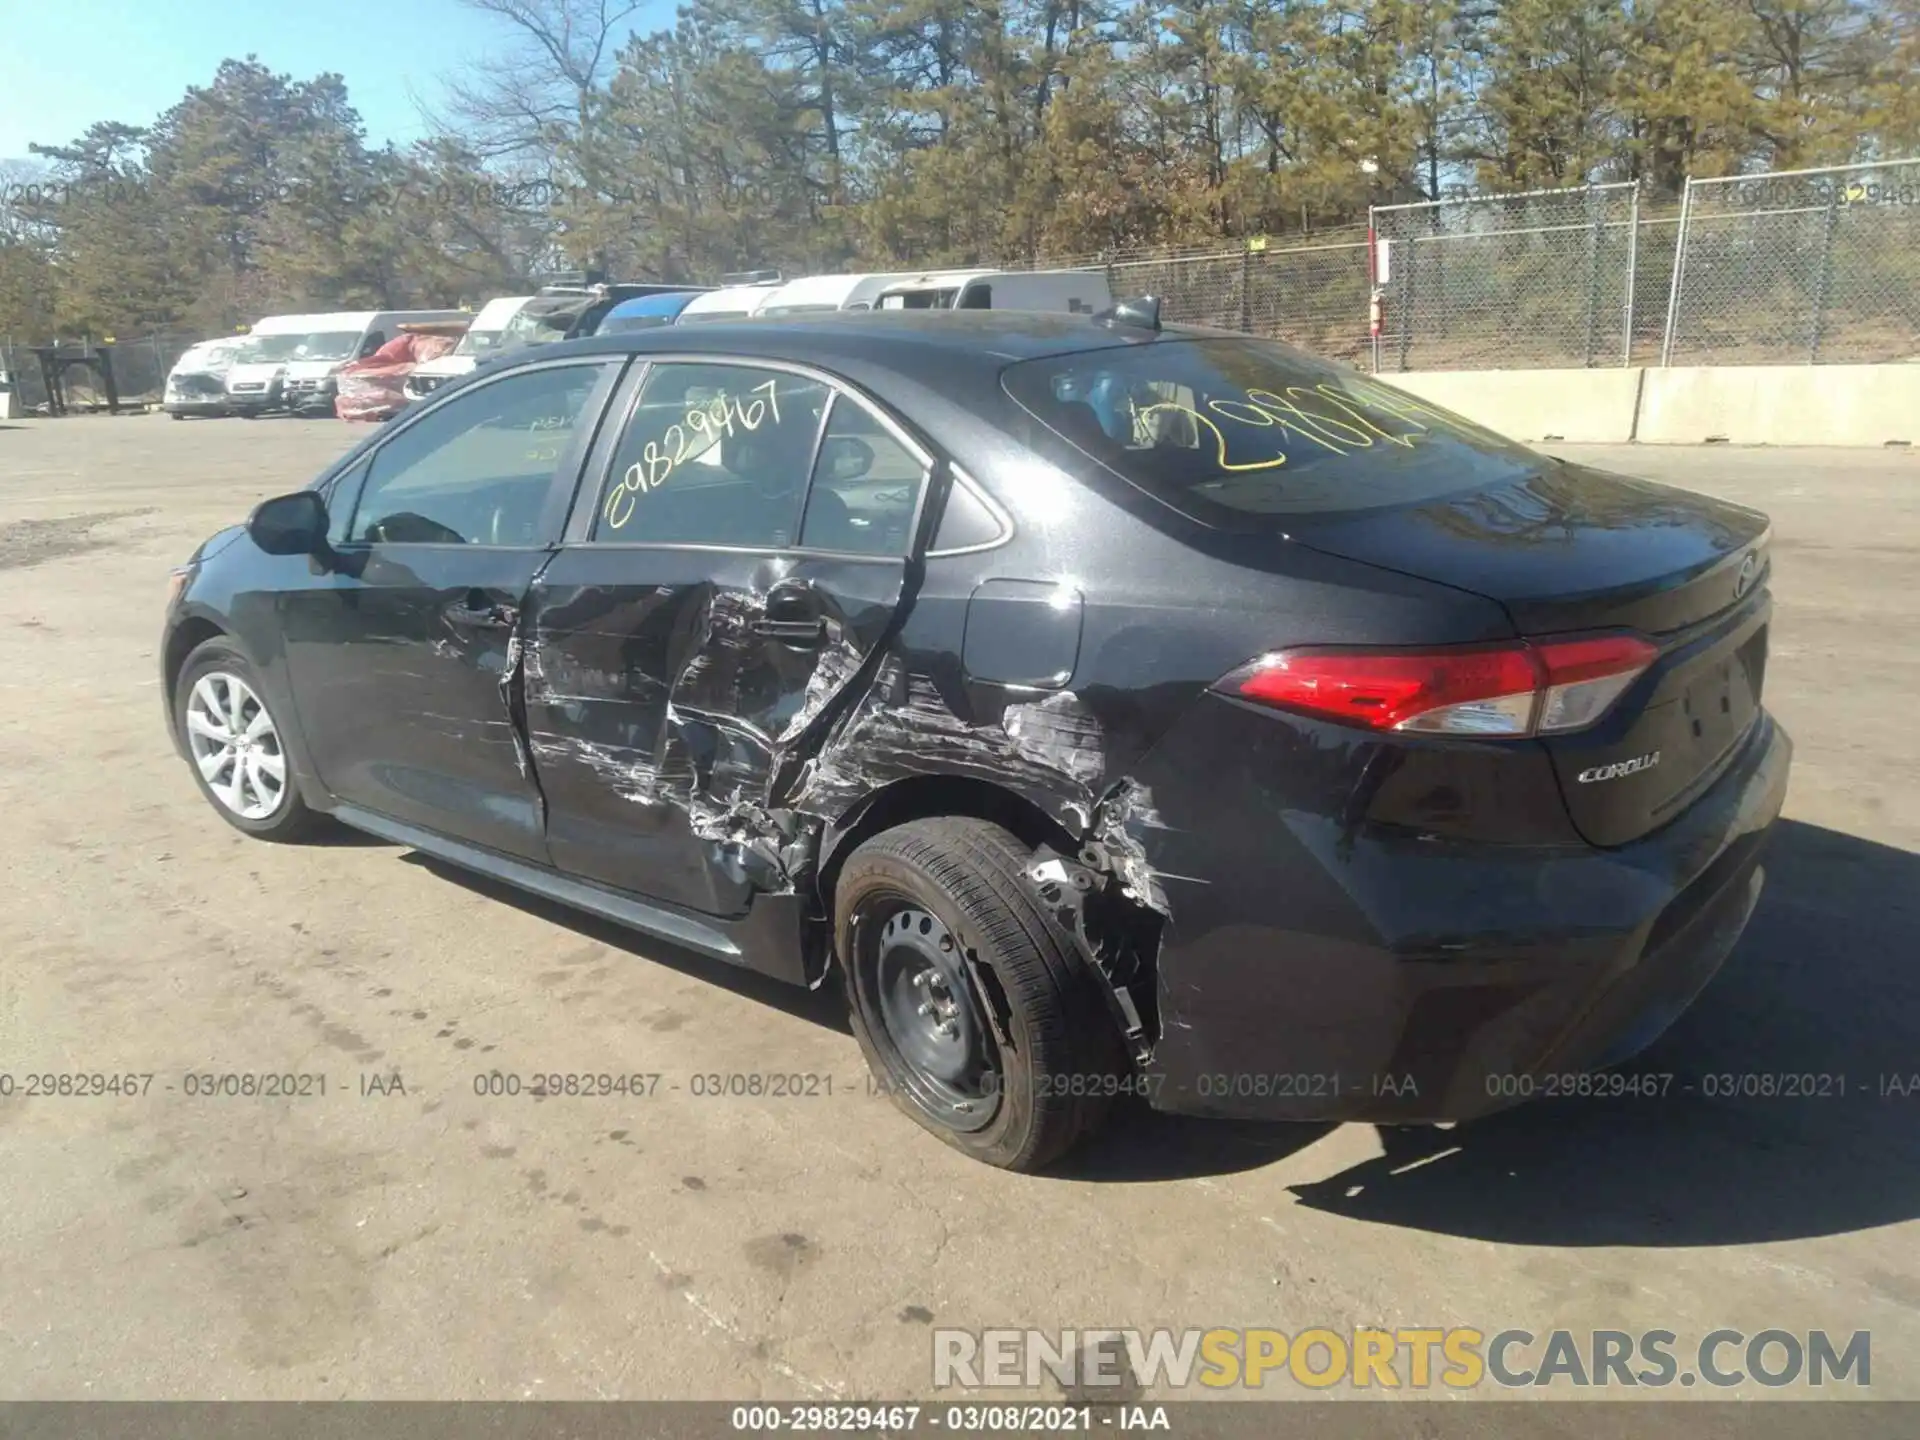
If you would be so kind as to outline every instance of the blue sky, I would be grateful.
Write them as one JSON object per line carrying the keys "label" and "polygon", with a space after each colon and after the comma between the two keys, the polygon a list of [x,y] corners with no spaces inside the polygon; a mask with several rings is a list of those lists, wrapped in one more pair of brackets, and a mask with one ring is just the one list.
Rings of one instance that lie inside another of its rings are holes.
{"label": "blue sky", "polygon": [[[206,85],[222,59],[256,54],[269,67],[304,79],[329,70],[342,75],[373,143],[417,139],[426,133],[414,96],[437,103],[441,77],[500,45],[507,34],[498,21],[474,13],[455,0],[300,0],[294,4],[220,0],[0,0],[0,160],[28,157],[28,142],[66,144],[98,119],[145,125],[178,100],[189,85]],[[671,23],[671,0],[658,0],[638,16],[648,28]]]}

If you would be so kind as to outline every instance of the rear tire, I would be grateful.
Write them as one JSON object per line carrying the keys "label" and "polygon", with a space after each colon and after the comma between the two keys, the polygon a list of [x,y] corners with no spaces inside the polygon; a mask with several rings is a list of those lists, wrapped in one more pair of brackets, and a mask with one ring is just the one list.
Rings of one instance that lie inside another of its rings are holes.
{"label": "rear tire", "polygon": [[1124,1071],[1124,1050],[1092,976],[1068,937],[1027,892],[1022,873],[1032,852],[1002,827],[973,818],[943,817],[914,821],[871,838],[849,856],[836,885],[836,947],[845,971],[852,1026],[875,1080],[910,1117],[954,1148],[996,1167],[1027,1172],[1042,1169],[1100,1126]]}
{"label": "rear tire", "polygon": [[196,646],[183,664],[174,690],[175,721],[188,752],[189,767],[203,795],[222,819],[252,837],[275,842],[295,842],[315,832],[325,818],[304,803],[285,744],[283,720],[267,710],[262,683],[242,652],[226,636],[215,636]]}

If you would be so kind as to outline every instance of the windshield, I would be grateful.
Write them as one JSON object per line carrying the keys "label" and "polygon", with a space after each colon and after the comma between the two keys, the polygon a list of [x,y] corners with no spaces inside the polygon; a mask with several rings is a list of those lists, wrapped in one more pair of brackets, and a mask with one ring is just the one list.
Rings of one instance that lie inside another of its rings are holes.
{"label": "windshield", "polygon": [[304,338],[296,333],[251,336],[242,343],[234,357],[236,363],[255,363],[281,361],[291,358]]}
{"label": "windshield", "polygon": [[572,305],[562,304],[529,305],[516,313],[499,334],[498,342],[493,349],[542,344],[563,338],[569,325],[586,307],[583,301]]}
{"label": "windshield", "polygon": [[666,326],[673,322],[674,316],[655,314],[610,315],[597,326],[597,334],[610,334],[644,330]]}
{"label": "windshield", "polygon": [[357,351],[363,334],[359,331],[335,331],[314,333],[301,337],[289,359],[307,361],[336,361],[353,359]]}
{"label": "windshield", "polygon": [[504,328],[500,329],[479,330],[470,328],[462,337],[451,353],[462,356],[477,356],[490,353],[501,346],[506,332]]}
{"label": "windshield", "polygon": [[1158,342],[1016,363],[1002,375],[1006,392],[1049,429],[1141,490],[1201,522],[1228,528],[1276,528],[1275,517],[1313,512],[1348,511],[1414,503],[1528,472],[1540,459],[1519,445],[1389,385],[1272,342],[1251,339],[1185,340],[1168,337]]}

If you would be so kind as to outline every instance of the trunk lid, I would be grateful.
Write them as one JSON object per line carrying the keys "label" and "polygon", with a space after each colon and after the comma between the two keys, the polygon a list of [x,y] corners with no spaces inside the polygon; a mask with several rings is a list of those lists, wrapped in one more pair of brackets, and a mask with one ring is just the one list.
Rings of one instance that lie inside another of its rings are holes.
{"label": "trunk lid", "polygon": [[1582,732],[1543,738],[1571,817],[1586,840],[1605,847],[1628,843],[1672,819],[1723,772],[1759,717],[1770,613],[1767,517],[1759,512],[1690,492],[1544,459],[1525,473],[1409,506],[1291,516],[1290,538],[1319,550],[1449,585],[1499,602],[1523,637],[1628,628],[1658,643],[1661,654],[1598,724]]}

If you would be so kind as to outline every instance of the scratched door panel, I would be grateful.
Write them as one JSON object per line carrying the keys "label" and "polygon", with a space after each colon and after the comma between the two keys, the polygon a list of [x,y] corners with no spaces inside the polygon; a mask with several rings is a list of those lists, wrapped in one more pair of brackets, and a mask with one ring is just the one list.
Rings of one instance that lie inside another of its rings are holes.
{"label": "scratched door panel", "polygon": [[[766,812],[785,760],[802,760],[831,698],[852,682],[899,603],[904,566],[896,562],[778,553],[740,554],[694,549],[583,546],[562,550],[536,582],[529,600],[525,681],[529,743],[547,805],[548,845],[558,867],[620,888],[721,916],[744,914],[755,891],[785,886],[772,850]],[[808,644],[761,633],[769,593],[805,587],[820,617],[821,639]]]}
{"label": "scratched door panel", "polygon": [[295,700],[321,779],[340,800],[526,859],[547,860],[539,793],[514,715],[523,603],[533,577],[552,551],[587,436],[616,379],[617,367],[601,362],[542,364],[507,372],[406,420],[372,452],[359,493],[338,496],[334,533],[341,537],[330,570],[281,597]]}
{"label": "scratched door panel", "polygon": [[358,576],[334,574],[315,588],[284,597],[288,658],[301,720],[323,782],[339,798],[380,813],[525,858],[546,860],[538,797],[512,718],[505,686],[518,654],[515,633],[508,625],[464,622],[461,612],[498,607],[503,617],[518,607],[547,551],[425,546],[373,550]]}

